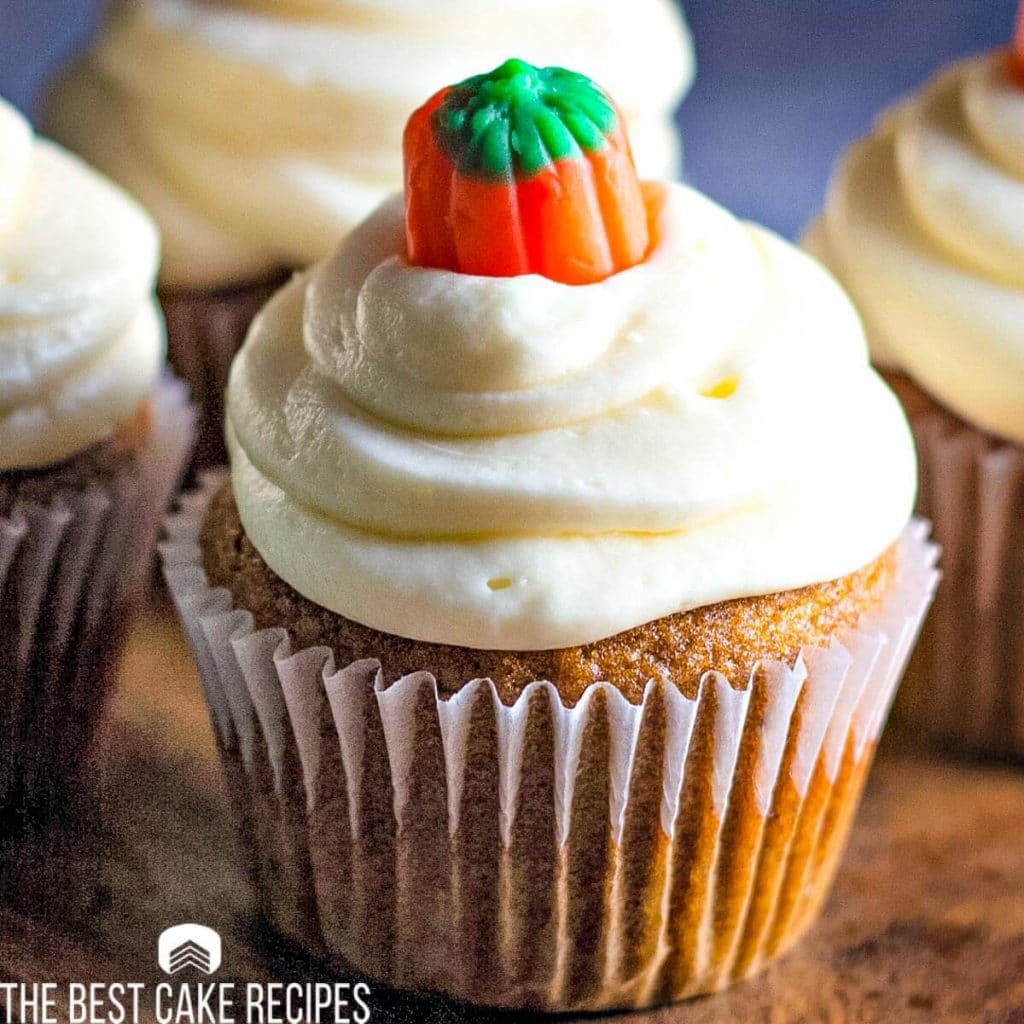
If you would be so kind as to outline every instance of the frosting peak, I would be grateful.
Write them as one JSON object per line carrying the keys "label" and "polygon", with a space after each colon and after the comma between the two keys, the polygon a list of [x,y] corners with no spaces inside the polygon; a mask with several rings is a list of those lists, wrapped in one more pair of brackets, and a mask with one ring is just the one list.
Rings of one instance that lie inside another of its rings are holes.
{"label": "frosting peak", "polygon": [[34,468],[58,462],[107,437],[137,410],[157,379],[163,344],[162,326],[152,294],[159,249],[157,230],[147,215],[121,191],[54,144],[35,139],[27,122],[9,105],[0,100],[0,470]]}
{"label": "frosting peak", "polygon": [[234,487],[245,530],[273,570],[308,598],[348,617],[394,634],[473,647],[529,649],[585,644],[664,615],[714,602],[820,582],[856,570],[892,544],[910,515],[916,480],[912,443],[899,404],[868,365],[863,329],[844,294],[815,263],[769,233],[746,225],[682,185],[644,185],[653,238],[649,259],[595,284],[573,287],[530,274],[500,279],[411,266],[405,257],[401,198],[390,200],[346,239],[335,256],[288,286],[258,318],[232,370],[227,406]]}

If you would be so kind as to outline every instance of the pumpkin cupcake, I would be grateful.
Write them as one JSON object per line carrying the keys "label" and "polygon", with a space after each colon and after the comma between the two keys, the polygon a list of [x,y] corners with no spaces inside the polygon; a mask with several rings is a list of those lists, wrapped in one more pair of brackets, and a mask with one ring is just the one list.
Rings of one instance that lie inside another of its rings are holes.
{"label": "pumpkin cupcake", "polygon": [[168,321],[171,364],[185,377],[206,412],[200,460],[223,462],[222,396],[229,366],[253,316],[295,268],[303,268],[329,254],[343,235],[401,183],[400,139],[406,116],[437,81],[454,81],[514,50],[543,63],[564,55],[618,88],[643,167],[654,176],[674,176],[680,158],[673,115],[694,73],[691,43],[673,0],[523,0],[512,5],[452,0],[423,4],[418,0],[141,0],[114,18],[94,50],[59,83],[48,104],[48,123],[55,135],[137,195],[153,211],[164,235],[160,296]]}
{"label": "pumpkin cupcake", "polygon": [[681,185],[637,181],[622,117],[606,93],[581,74],[514,61],[440,92],[412,115],[405,132],[406,188],[357,227],[331,258],[288,284],[259,315],[233,367],[227,396],[231,482],[211,479],[171,524],[165,572],[196,651],[267,914],[289,935],[389,983],[504,1007],[579,1010],[638,1007],[718,989],[757,970],[809,928],[827,892],[886,712],[935,580],[933,549],[909,518],[916,480],[911,437],[897,401],[871,369],[858,318],[838,286],[809,258]]}
{"label": "pumpkin cupcake", "polygon": [[81,775],[108,691],[130,603],[151,564],[157,529],[182,472],[192,439],[192,416],[183,387],[160,374],[164,350],[163,327],[153,293],[160,241],[153,221],[120,190],[55,145],[34,138],[30,126],[14,108],[0,100],[0,618],[5,649],[0,676],[0,812],[40,812]]}
{"label": "pumpkin cupcake", "polygon": [[1001,756],[1024,757],[1024,426],[1024,8],[1015,50],[980,55],[949,68],[883,118],[873,133],[852,148],[835,171],[825,212],[809,233],[807,246],[830,265],[858,304],[867,323],[873,356],[906,404],[921,457],[920,513],[931,519],[944,552],[945,579],[902,694],[899,710],[909,721],[946,743]]}

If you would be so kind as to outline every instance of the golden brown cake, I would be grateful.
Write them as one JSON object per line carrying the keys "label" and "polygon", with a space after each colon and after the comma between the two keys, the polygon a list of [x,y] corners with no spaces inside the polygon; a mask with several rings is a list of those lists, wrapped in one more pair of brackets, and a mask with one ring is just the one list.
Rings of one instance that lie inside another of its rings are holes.
{"label": "golden brown cake", "polygon": [[587,645],[547,651],[487,651],[414,641],[360,625],[309,601],[271,571],[244,532],[230,486],[224,485],[212,501],[201,533],[202,563],[211,586],[229,589],[235,605],[251,611],[256,628],[268,628],[285,621],[298,648],[328,646],[343,663],[379,657],[386,683],[430,664],[442,697],[449,697],[473,679],[491,679],[504,704],[514,704],[529,683],[546,680],[554,683],[563,702],[572,707],[589,685],[606,679],[632,703],[639,703],[650,680],[672,682],[688,699],[695,697],[703,674],[716,670],[735,680],[747,680],[758,662],[765,660],[794,661],[804,646],[824,647],[839,630],[855,628],[863,615],[879,609],[898,571],[895,547],[865,567],[840,579],[785,592],[730,601],[668,616]]}

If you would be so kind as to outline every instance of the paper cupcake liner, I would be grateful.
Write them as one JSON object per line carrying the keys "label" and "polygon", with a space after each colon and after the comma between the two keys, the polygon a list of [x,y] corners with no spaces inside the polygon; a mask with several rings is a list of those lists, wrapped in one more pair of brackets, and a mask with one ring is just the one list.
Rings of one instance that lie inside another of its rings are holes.
{"label": "paper cupcake liner", "polygon": [[92,484],[79,491],[63,493],[44,505],[17,499],[9,515],[0,516],[0,630],[5,648],[0,674],[0,809],[6,817],[23,813],[35,815],[67,794],[67,786],[81,777],[109,691],[130,604],[146,592],[158,529],[182,475],[193,439],[194,413],[182,384],[167,377],[153,394],[151,434],[136,465],[113,481]]}
{"label": "paper cupcake liner", "polygon": [[716,672],[706,674],[693,701],[672,686],[650,683],[639,706],[605,683],[592,684],[574,707],[564,707],[551,683],[532,683],[512,707],[503,705],[490,681],[473,681],[443,700],[427,668],[386,685],[375,660],[339,665],[326,647],[294,651],[287,628],[256,630],[251,615],[205,581],[197,537],[205,509],[219,482],[211,477],[170,522],[163,550],[166,578],[195,651],[264,910],[292,938],[393,986],[438,991],[477,1004],[548,1010],[634,1008],[715,990],[754,972],[807,930],[826,895],[888,708],[938,577],[925,523],[912,523],[900,541],[900,577],[881,608],[822,648],[806,648],[792,666],[773,661],[760,667],[742,691]]}
{"label": "paper cupcake liner", "polygon": [[910,667],[897,709],[899,716],[944,743],[983,754],[1024,759],[1024,448],[1000,442],[951,416],[929,411],[910,418],[919,450],[921,481],[919,510],[934,521],[934,534],[943,551],[943,581]]}
{"label": "paper cupcake liner", "polygon": [[225,290],[208,292],[161,292],[159,297],[166,318],[168,339],[168,363],[189,386],[194,400],[201,410],[193,463],[196,469],[226,464],[227,457],[223,433],[224,403],[223,397],[232,360],[243,342],[253,318],[288,279],[285,274],[271,280]]}

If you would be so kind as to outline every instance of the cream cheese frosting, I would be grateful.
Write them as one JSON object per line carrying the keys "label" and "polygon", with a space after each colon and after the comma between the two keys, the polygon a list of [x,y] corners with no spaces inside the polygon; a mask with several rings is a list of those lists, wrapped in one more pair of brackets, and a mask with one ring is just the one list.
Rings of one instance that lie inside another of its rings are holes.
{"label": "cream cheese frosting", "polygon": [[163,325],[153,294],[160,242],[155,224],[133,200],[74,157],[48,141],[36,139],[26,119],[0,99],[0,470],[29,469],[57,463],[109,436],[136,411],[156,383],[163,354]]}
{"label": "cream cheese frosting", "polygon": [[671,613],[733,598],[768,593],[832,579],[864,566],[894,542],[910,515],[916,486],[915,456],[906,420],[894,397],[870,366],[861,322],[842,290],[813,260],[766,231],[744,224],[684,185],[646,184],[653,239],[648,260],[594,285],[568,286],[536,276],[488,278],[410,266],[405,258],[403,200],[393,197],[351,234],[332,258],[291,282],[258,317],[233,367],[228,394],[228,434],[235,496],[246,532],[272,569],[307,598],[346,617],[396,635],[486,649],[539,649],[588,643]]}
{"label": "cream cheese frosting", "polygon": [[671,0],[525,0],[512,5],[453,0],[424,4],[416,0],[146,0],[114,21],[94,51],[60,83],[50,103],[49,120],[55,135],[135,193],[157,217],[165,239],[161,284],[167,287],[215,287],[251,280],[286,266],[304,267],[329,254],[342,236],[402,182],[401,137],[406,117],[438,81],[456,81],[514,54],[537,64],[563,63],[594,76],[620,100],[641,171],[670,178],[678,170],[678,143],[671,115],[693,76],[691,41]]}
{"label": "cream cheese frosting", "polygon": [[835,171],[824,215],[810,228],[806,246],[826,262],[849,289],[866,320],[875,361],[908,374],[941,403],[978,428],[1024,444],[1024,86],[1012,75],[1005,52],[972,58],[943,72],[920,93],[884,116],[873,133],[853,147]]}

